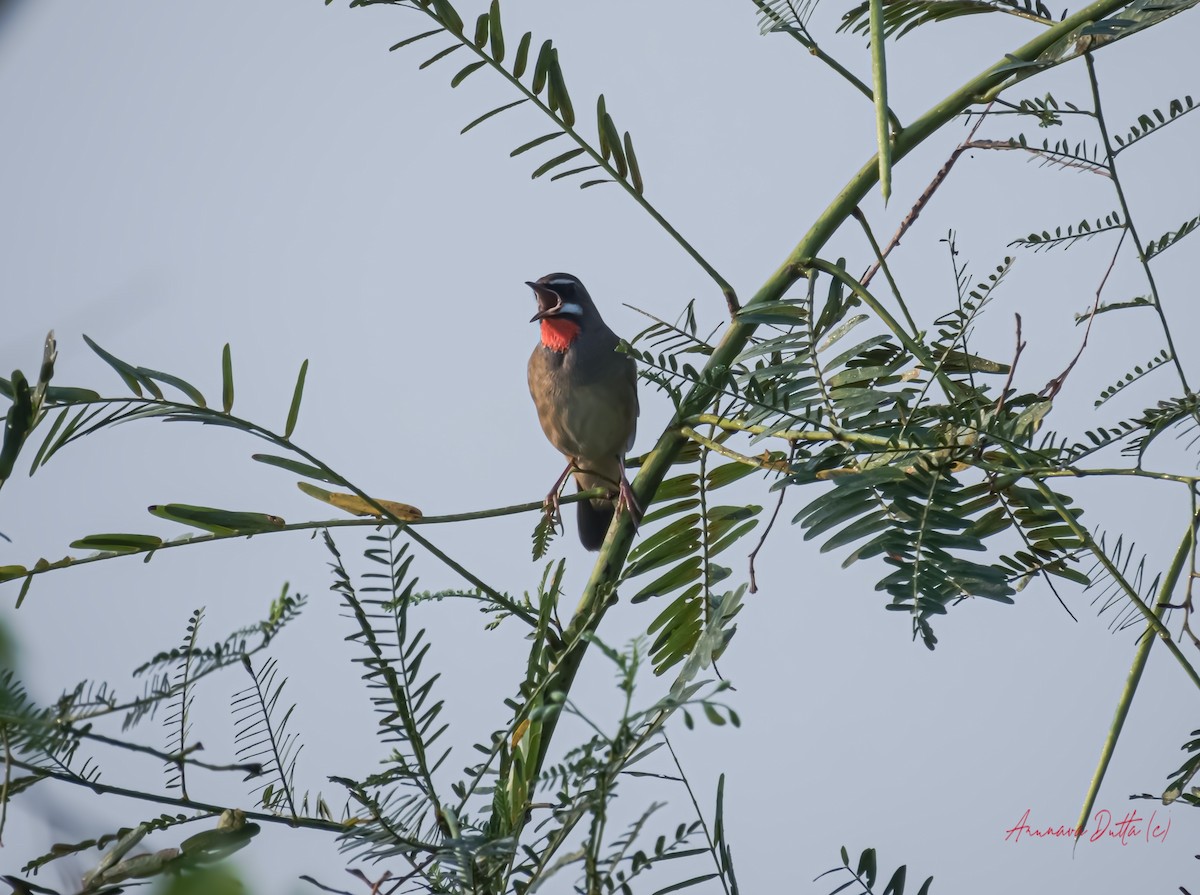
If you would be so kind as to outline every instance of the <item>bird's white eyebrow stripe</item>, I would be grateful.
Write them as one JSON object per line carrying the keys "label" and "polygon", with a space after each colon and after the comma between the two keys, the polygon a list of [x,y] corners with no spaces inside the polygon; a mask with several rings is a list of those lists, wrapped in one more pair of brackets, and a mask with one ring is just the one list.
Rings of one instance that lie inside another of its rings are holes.
{"label": "bird's white eyebrow stripe", "polygon": [[577,303],[572,302],[562,303],[558,312],[559,315],[566,314],[564,315],[583,316],[583,308]]}
{"label": "bird's white eyebrow stripe", "polygon": [[573,278],[558,278],[547,281],[546,285],[553,286],[574,286],[578,285],[578,281]]}

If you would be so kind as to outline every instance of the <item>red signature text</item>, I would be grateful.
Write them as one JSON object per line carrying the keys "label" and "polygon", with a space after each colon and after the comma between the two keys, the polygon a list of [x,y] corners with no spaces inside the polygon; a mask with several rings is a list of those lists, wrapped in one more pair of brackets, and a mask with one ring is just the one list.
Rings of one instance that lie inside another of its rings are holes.
{"label": "red signature text", "polygon": [[1091,825],[1080,829],[1063,825],[1055,826],[1051,825],[1041,826],[1030,823],[1031,809],[1026,809],[1020,820],[1005,833],[1005,841],[1020,842],[1023,836],[1032,839],[1059,839],[1063,838],[1090,842],[1113,841],[1125,846],[1135,842],[1164,842],[1172,824],[1168,815],[1163,822],[1158,822],[1156,810],[1151,812],[1149,818],[1144,818],[1135,810],[1128,811],[1118,820],[1109,809],[1100,809],[1093,814]]}

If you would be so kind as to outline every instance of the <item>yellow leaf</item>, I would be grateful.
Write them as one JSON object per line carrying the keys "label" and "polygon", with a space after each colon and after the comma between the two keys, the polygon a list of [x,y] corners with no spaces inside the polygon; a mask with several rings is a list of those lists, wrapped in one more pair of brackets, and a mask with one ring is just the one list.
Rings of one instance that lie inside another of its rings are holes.
{"label": "yellow leaf", "polygon": [[[338,492],[329,492],[306,482],[297,482],[298,488],[308,495],[357,516],[368,516],[381,517],[385,515],[371,503],[355,495]],[[423,518],[420,510],[410,505],[389,500],[375,499],[374,503],[399,519],[406,521],[413,521]]]}
{"label": "yellow leaf", "polygon": [[527,730],[530,725],[529,719],[523,719],[515,730],[511,739],[511,747],[514,751],[516,749]]}

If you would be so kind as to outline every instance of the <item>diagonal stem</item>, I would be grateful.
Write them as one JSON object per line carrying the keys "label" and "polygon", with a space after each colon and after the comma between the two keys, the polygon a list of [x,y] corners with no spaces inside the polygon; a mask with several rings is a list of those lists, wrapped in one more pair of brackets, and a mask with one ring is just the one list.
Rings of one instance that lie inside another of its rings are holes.
{"label": "diagonal stem", "polygon": [[1114,148],[1111,142],[1102,108],[1093,54],[1089,52],[1084,55],[1095,107],[1095,114],[1102,140],[1105,147],[1110,174],[1122,212],[1126,229],[1132,239],[1149,285],[1155,310],[1157,314],[1181,383],[1186,394],[1190,396],[1192,392],[1175,345],[1145,248],[1134,224],[1130,210],[1116,166]]}
{"label": "diagonal stem", "polygon": [[[1098,796],[1099,789],[1108,769],[1152,647],[1159,635],[1155,632],[1153,624],[1149,622],[1141,638],[1115,711],[1113,721],[1103,744],[1100,758],[1087,792],[1076,827],[1078,841]],[[1154,615],[1160,622],[1166,612],[1180,575],[1194,547],[1197,528],[1200,523],[1200,513],[1193,516],[1160,588],[1154,607]],[[1172,642],[1168,636],[1167,642]]]}
{"label": "diagonal stem", "polygon": [[[798,28],[785,22],[779,14],[762,0],[751,0],[762,14],[771,18],[776,23],[776,29],[792,37],[814,56],[829,67],[874,104],[875,98],[873,89],[851,72],[835,59],[822,50],[805,28]],[[891,108],[887,107],[887,115],[893,130],[897,132],[902,129],[902,124]]]}

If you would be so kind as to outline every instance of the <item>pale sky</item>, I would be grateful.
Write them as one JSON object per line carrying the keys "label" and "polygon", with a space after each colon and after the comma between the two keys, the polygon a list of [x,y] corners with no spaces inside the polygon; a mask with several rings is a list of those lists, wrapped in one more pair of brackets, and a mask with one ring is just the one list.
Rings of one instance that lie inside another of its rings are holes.
{"label": "pale sky", "polygon": [[[0,32],[0,291],[8,311],[0,336],[0,370],[36,371],[45,331],[55,329],[61,350],[56,382],[121,394],[120,380],[83,345],[83,332],[124,360],[181,375],[215,396],[223,343],[231,342],[240,413],[281,428],[299,363],[311,360],[296,440],[374,494],[442,514],[540,499],[561,468],[527,397],[525,363],[536,337],[527,281],[556,270],[580,276],[613,330],[630,337],[644,324],[623,302],[672,318],[692,297],[705,324],[720,322],[725,306],[705,275],[622,191],[529,180],[534,154],[509,159],[510,149],[551,129],[524,107],[459,136],[475,116],[514,97],[484,71],[450,91],[453,63],[417,71],[432,42],[389,54],[388,46],[424,28],[412,11],[318,3],[106,4],[42,0],[17,6]],[[710,822],[717,774],[725,772],[728,833],[742,891],[828,892],[844,879],[814,877],[838,863],[838,849],[875,847],[886,873],[906,862],[912,891],[931,873],[934,892],[1171,891],[1200,880],[1195,810],[1174,806],[1164,842],[1004,841],[1026,810],[1040,826],[1075,822],[1136,645],[1133,631],[1113,635],[1086,595],[1065,588],[1075,624],[1040,581],[1018,595],[1015,607],[970,601],[935,622],[940,646],[929,653],[873,586],[888,570],[865,562],[842,571],[843,550],[824,554],[788,521],[817,491],[790,494],[721,668],[744,726],[671,731]],[[554,37],[581,120],[602,91],[618,126],[633,132],[649,198],[747,298],[776,269],[813,219],[873,151],[872,107],[785,36],[760,37],[750,1],[587,5],[532,1],[505,8],[507,33]],[[126,558],[38,578],[19,612],[8,584],[0,612],[21,641],[20,668],[33,694],[48,701],[86,675],[133,694],[132,668],[181,640],[190,611],[206,605],[206,643],[261,617],[285,580],[311,600],[304,616],[273,647],[304,745],[296,780],[340,809],[345,797],[327,775],[368,775],[383,756],[319,543],[291,534],[170,551],[147,565]],[[1007,361],[1019,311],[1028,343],[1017,385],[1034,392],[1066,366],[1083,336],[1072,317],[1089,307],[1114,244],[1105,237],[1053,255],[1006,248],[1019,235],[1105,215],[1117,205],[1109,183],[1098,176],[1037,167],[1017,153],[968,154],[894,256],[895,270],[923,326],[953,306],[953,283],[943,239],[951,228],[976,279],[1014,252],[1017,266],[975,334],[979,352]],[[294,521],[335,515],[297,492],[291,475],[249,461],[262,446],[227,430],[138,422],[69,447],[31,480],[21,470],[0,493],[0,564],[62,556],[74,538],[107,530],[179,534],[144,508],[169,501],[272,512]],[[458,769],[496,726],[525,666],[525,643],[512,623],[491,634],[469,604],[424,606],[415,621],[429,627]],[[1097,806],[1118,815],[1164,808],[1126,796],[1162,790],[1195,723],[1197,696],[1164,649],[1155,650]],[[907,122],[1039,26],[990,15],[927,27],[888,47],[892,103]],[[1079,435],[1180,391],[1165,369],[1116,407],[1092,412],[1095,394],[1163,346],[1152,313],[1102,316],[1049,424]],[[1099,77],[1115,130],[1196,88],[1195,12],[1098,54]],[[43,784],[12,803],[0,865],[9,874],[54,842],[80,840],[157,814],[158,809]],[[1131,205],[1146,237],[1157,236],[1197,213],[1196,116],[1120,158]],[[1181,491],[1141,481],[1074,488],[1091,525],[1136,542],[1155,570],[1166,565],[1188,517]],[[543,565],[530,563],[530,515],[423,532],[494,586],[515,594],[535,588]],[[255,893],[313,892],[297,876],[348,886],[332,836],[269,828],[236,862]],[[888,209],[874,195],[864,208],[885,239],[965,132],[954,123],[897,167]],[[1155,268],[1174,332],[1185,344],[1198,323],[1190,240]],[[232,671],[198,693],[195,725],[209,761],[232,760],[227,700],[246,680]],[[662,831],[694,818],[685,792],[628,780],[617,804],[632,817],[652,799],[667,800]],[[840,10],[829,5],[813,21],[823,46],[867,78],[865,41],[832,34]],[[610,668],[591,654],[574,698],[610,719],[615,697]],[[600,636],[616,645],[643,631],[662,606],[622,602],[607,615]],[[1087,103],[1086,73],[1077,64],[1012,92]],[[649,448],[669,412],[668,400],[644,383],[637,453]],[[588,576],[590,558],[570,535],[550,551],[568,561],[568,608]],[[251,801],[235,778],[198,778],[196,797],[233,806]],[[1104,292],[1110,301],[1146,292],[1138,267],[1124,254]],[[417,551],[421,588],[460,586],[455,573]],[[849,227],[824,253],[866,266],[862,235]],[[1196,467],[1181,445],[1158,461],[1184,473]],[[342,554],[360,571],[361,537],[341,533]],[[1010,118],[988,123],[980,135],[1002,140],[1018,127]],[[753,537],[726,556],[741,581]],[[750,479],[739,499],[770,504],[764,483]],[[139,741],[166,747],[158,721],[137,729]],[[166,786],[150,762],[137,783]],[[66,886],[53,864],[37,881]],[[71,878],[91,865],[61,862]],[[1024,123],[1031,138],[1060,136]],[[663,686],[646,678],[645,701]],[[568,891],[565,874],[545,891]]]}

